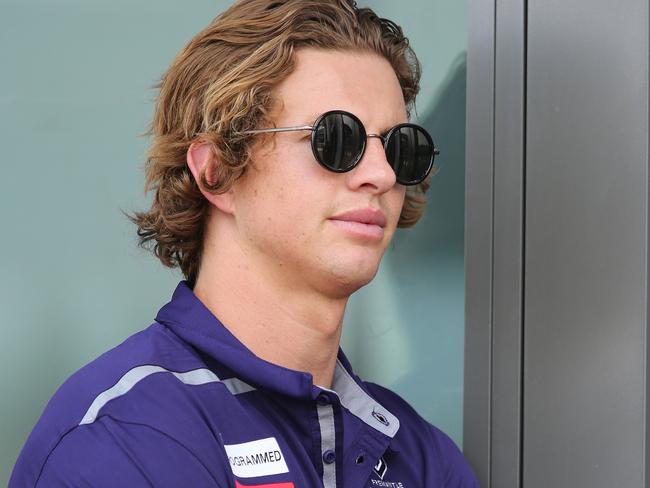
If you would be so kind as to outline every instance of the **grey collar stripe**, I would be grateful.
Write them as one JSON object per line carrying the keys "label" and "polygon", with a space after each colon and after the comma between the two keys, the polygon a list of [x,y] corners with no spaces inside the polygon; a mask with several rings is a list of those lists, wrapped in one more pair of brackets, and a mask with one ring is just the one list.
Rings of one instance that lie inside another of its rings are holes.
{"label": "grey collar stripe", "polygon": [[343,406],[353,414],[370,426],[393,439],[399,428],[399,422],[398,418],[386,409],[364,391],[351,376],[338,359],[337,361],[333,382],[333,389],[338,395]]}
{"label": "grey collar stripe", "polygon": [[331,405],[318,405],[317,408],[321,439],[321,457],[323,468],[323,484],[324,488],[336,488],[336,462],[328,463],[324,462],[325,452],[330,451],[335,452],[336,440],[334,417],[333,409]]}
{"label": "grey collar stripe", "polygon": [[233,378],[222,380],[222,382],[227,388],[231,394],[236,395],[256,390],[254,387],[246,383],[238,378]]}
{"label": "grey collar stripe", "polygon": [[[187,385],[200,385],[221,381],[213,372],[205,368],[198,369],[185,372],[174,372],[160,366],[150,365],[144,365],[133,368],[123,375],[115,385],[99,394],[93,401],[80,422],[79,425],[89,424],[95,421],[101,409],[110,401],[127,393],[138,383],[149,376],[156,373],[168,373],[174,375],[178,380]],[[254,388],[242,381],[235,378],[231,378],[223,381],[223,383],[232,394],[239,394],[254,390]]]}

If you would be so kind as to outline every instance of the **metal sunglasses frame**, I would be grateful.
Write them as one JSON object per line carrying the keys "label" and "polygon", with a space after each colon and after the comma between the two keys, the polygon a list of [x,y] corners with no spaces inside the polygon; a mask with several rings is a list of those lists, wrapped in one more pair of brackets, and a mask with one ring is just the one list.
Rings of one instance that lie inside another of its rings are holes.
{"label": "metal sunglasses frame", "polygon": [[[385,152],[386,152],[388,141],[394,132],[404,127],[410,127],[418,129],[424,134],[433,149],[430,161],[427,169],[424,174],[420,179],[408,182],[399,182],[406,186],[418,184],[424,180],[428,175],[433,167],[434,160],[436,155],[440,154],[439,149],[435,146],[429,133],[422,127],[418,125],[409,123],[404,123],[398,124],[387,131],[385,135],[370,133],[366,133],[365,128],[363,124],[358,117],[351,113],[343,110],[331,110],[320,115],[312,125],[295,126],[275,128],[269,128],[253,129],[241,132],[243,134],[274,133],[308,130],[312,131],[311,144],[313,155],[319,163],[328,170],[339,173],[348,172],[358,165],[365,152],[367,139],[372,137],[381,139]],[[322,161],[316,149],[316,129],[325,117],[334,114],[340,114],[349,117],[358,123],[360,129],[361,129],[363,145],[354,160],[349,167],[343,168],[333,168]],[[391,162],[391,167],[395,170]]]}

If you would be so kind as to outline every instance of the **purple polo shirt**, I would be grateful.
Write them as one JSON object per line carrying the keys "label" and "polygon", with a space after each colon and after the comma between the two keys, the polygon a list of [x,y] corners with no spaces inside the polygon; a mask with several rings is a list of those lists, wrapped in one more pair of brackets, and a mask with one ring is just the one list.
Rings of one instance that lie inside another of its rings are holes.
{"label": "purple polo shirt", "polygon": [[331,390],[314,385],[310,374],[287,369],[260,359],[235,338],[199,300],[184,280],[177,287],[170,302],[159,311],[155,323],[94,360],[69,378],[55,393],[28,439],[15,465],[9,486],[186,487],[360,488],[365,487],[411,488],[454,488],[479,487],[463,456],[450,438],[421,418],[403,399],[385,388],[356,378],[344,354],[340,351]]}

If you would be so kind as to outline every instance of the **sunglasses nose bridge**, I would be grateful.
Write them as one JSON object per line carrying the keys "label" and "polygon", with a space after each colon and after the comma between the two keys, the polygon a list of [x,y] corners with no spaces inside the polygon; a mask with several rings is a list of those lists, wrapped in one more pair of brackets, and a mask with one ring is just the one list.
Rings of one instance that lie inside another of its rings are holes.
{"label": "sunglasses nose bridge", "polygon": [[381,140],[382,150],[384,157],[387,163],[391,168],[394,172],[395,168],[394,169],[393,165],[389,159],[387,149],[387,137],[384,135],[372,133],[371,134],[367,134],[367,138],[375,138]]}
{"label": "sunglasses nose bridge", "polygon": [[[378,134],[370,133],[372,134],[366,134],[367,139],[368,139],[372,138],[379,139],[380,142],[382,147],[382,151],[385,157],[386,157],[386,144],[387,140],[385,136]],[[366,149],[365,149],[367,152],[368,144],[369,143],[366,143]]]}
{"label": "sunglasses nose bridge", "polygon": [[[391,188],[396,183],[396,174],[387,158],[386,151],[386,137],[379,134],[366,134],[367,143],[365,145],[363,152],[357,165],[361,164],[363,166],[361,171],[367,178],[371,178],[377,188]],[[379,139],[381,146],[373,148],[370,142],[371,138]]]}
{"label": "sunglasses nose bridge", "polygon": [[369,133],[368,135],[367,133],[367,138],[377,138],[381,140],[383,146],[386,142],[386,137],[380,134]]}
{"label": "sunglasses nose bridge", "polygon": [[367,139],[374,138],[379,139],[381,142],[382,147],[385,154],[386,148],[387,138],[384,136],[380,134],[370,133],[371,134],[366,134]]}

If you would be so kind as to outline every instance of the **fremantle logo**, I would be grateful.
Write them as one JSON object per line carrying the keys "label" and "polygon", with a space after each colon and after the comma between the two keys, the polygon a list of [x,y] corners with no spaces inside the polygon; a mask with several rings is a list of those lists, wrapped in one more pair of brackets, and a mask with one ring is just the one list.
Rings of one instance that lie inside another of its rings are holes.
{"label": "fremantle logo", "polygon": [[370,482],[372,487],[385,488],[406,488],[403,482],[399,481],[389,481],[384,479],[385,476],[388,470],[388,466],[386,460],[382,456],[378,462],[373,468],[374,472],[381,480],[371,479]]}
{"label": "fremantle logo", "polygon": [[405,485],[401,482],[397,482],[383,481],[372,479],[371,482],[372,486],[380,487],[385,488],[405,488]]}
{"label": "fremantle logo", "polygon": [[374,471],[379,477],[382,481],[384,477],[388,468],[388,467],[383,457],[381,457],[378,462],[374,467]]}

